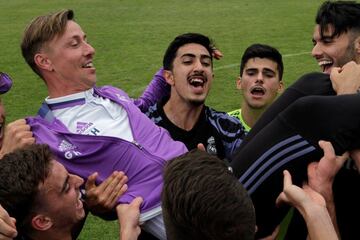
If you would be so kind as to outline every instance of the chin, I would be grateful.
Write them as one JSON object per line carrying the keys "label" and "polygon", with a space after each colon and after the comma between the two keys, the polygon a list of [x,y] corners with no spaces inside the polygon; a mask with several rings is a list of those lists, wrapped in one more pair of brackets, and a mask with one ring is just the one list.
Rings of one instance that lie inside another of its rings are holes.
{"label": "chin", "polygon": [[196,106],[200,106],[204,104],[205,100],[201,99],[201,100],[194,99],[196,100],[191,100],[189,101],[191,105]]}
{"label": "chin", "polygon": [[85,211],[83,208],[82,211],[81,211],[77,214],[77,218],[79,222],[80,221],[84,219],[86,214],[85,215]]}

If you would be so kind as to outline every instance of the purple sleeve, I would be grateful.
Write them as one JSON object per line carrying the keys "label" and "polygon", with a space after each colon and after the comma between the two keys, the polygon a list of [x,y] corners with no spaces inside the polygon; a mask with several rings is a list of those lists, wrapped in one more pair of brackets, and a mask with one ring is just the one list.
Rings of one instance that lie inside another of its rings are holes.
{"label": "purple sleeve", "polygon": [[7,93],[5,92],[9,91],[12,85],[12,81],[9,75],[5,74],[7,73],[0,72],[0,94]]}
{"label": "purple sleeve", "polygon": [[170,93],[170,85],[167,84],[163,76],[163,68],[161,68],[154,76],[152,80],[147,87],[143,93],[139,98],[134,100],[134,104],[143,112],[147,111],[149,107],[153,105],[164,97],[169,95]]}

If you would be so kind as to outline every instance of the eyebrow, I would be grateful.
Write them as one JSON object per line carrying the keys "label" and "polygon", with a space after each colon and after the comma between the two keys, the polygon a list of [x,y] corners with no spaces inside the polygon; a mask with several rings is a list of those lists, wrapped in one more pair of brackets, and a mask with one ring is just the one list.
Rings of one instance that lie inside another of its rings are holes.
{"label": "eyebrow", "polygon": [[65,192],[69,181],[69,176],[68,174],[63,184],[61,191],[61,193]]}
{"label": "eyebrow", "polygon": [[[271,72],[275,74],[276,74],[276,71],[273,70],[269,68],[263,68],[262,70],[266,72]],[[259,69],[257,68],[246,68],[245,71],[259,71]]]}
{"label": "eyebrow", "polygon": [[[182,57],[196,57],[196,55],[191,53],[186,53],[181,56]],[[211,57],[210,56],[205,54],[201,54],[200,57],[203,58],[207,58],[211,59]]]}
{"label": "eyebrow", "polygon": [[269,72],[271,72],[275,74],[277,72],[269,68],[265,68],[262,70]]}

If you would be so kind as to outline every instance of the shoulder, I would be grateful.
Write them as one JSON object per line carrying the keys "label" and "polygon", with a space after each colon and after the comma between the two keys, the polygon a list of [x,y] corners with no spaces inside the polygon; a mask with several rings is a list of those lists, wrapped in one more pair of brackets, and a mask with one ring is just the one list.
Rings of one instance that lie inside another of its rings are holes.
{"label": "shoulder", "polygon": [[241,109],[238,109],[228,112],[229,115],[236,118],[240,120]]}
{"label": "shoulder", "polygon": [[206,106],[205,109],[206,117],[210,123],[214,126],[223,134],[230,133],[238,135],[238,134],[242,135],[246,132],[242,124],[238,118],[231,116],[225,112],[218,111]]}
{"label": "shoulder", "polygon": [[100,93],[105,94],[119,95],[130,99],[127,93],[124,91],[116,87],[109,85],[104,85],[106,86],[97,87],[93,88],[96,89],[94,90]]}
{"label": "shoulder", "polygon": [[155,103],[155,104],[149,107],[145,114],[148,118],[156,124],[157,124],[162,121],[161,111],[161,106],[157,103]]}

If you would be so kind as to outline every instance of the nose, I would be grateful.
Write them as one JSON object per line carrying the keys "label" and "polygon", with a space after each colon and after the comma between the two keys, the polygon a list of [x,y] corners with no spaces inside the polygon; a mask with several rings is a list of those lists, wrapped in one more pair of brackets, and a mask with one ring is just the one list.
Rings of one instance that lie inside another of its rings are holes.
{"label": "nose", "polygon": [[86,56],[89,55],[93,56],[95,54],[95,50],[90,43],[86,42],[85,43],[85,53],[84,53]]}
{"label": "nose", "polygon": [[323,52],[322,51],[322,50],[318,43],[316,43],[313,48],[311,53],[313,57],[317,59],[321,57]]}
{"label": "nose", "polygon": [[75,186],[77,188],[81,186],[84,182],[84,180],[80,177],[76,175],[70,174],[71,181]]}
{"label": "nose", "polygon": [[194,71],[201,72],[203,72],[203,69],[204,67],[201,61],[199,60],[201,59],[197,60],[196,60],[194,64]]}
{"label": "nose", "polygon": [[264,77],[262,73],[263,72],[260,72],[257,74],[256,83],[263,83],[264,81]]}

